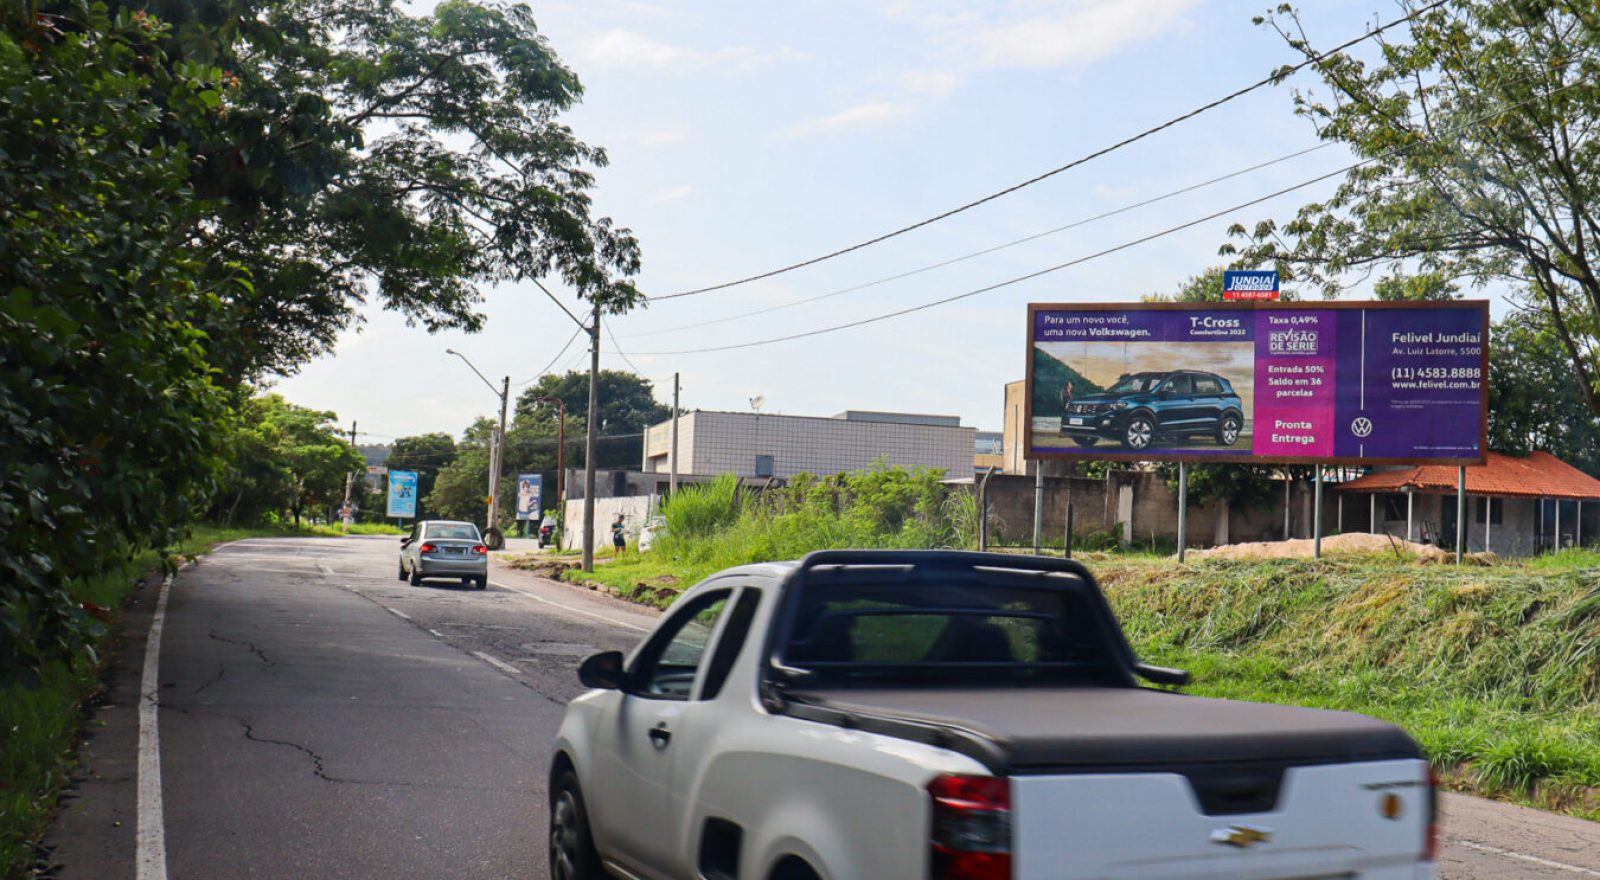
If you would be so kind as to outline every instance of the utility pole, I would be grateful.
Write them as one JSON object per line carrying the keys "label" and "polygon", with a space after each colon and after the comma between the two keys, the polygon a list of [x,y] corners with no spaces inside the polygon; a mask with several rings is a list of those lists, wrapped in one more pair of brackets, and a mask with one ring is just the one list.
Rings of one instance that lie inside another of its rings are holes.
{"label": "utility pole", "polygon": [[670,449],[669,454],[670,473],[669,484],[669,492],[675,496],[678,486],[678,455],[679,405],[680,386],[679,381],[679,373],[674,372],[674,389],[673,394]]}
{"label": "utility pole", "polygon": [[591,362],[588,407],[586,419],[586,439],[582,570],[592,573],[594,566],[596,473],[595,468],[596,442],[596,423],[598,419],[598,384],[601,320],[601,304],[596,300],[589,329],[591,341]]}
{"label": "utility pole", "polygon": [[[341,521],[347,525],[353,515],[347,513],[351,505],[354,477],[354,472],[348,472],[347,477],[343,504],[341,510]],[[350,431],[350,441],[352,448],[356,448],[357,422],[353,419]]]}

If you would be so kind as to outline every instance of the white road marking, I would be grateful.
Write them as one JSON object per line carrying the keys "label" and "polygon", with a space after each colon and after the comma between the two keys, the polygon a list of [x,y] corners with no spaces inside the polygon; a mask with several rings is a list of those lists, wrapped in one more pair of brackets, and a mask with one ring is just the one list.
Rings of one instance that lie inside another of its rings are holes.
{"label": "white road marking", "polygon": [[332,576],[333,574],[331,567],[321,563],[317,563],[316,566],[324,576]]}
{"label": "white road marking", "polygon": [[1535,856],[1463,839],[1453,839],[1448,842],[1459,844],[1466,848],[1509,859],[1522,861],[1589,877],[1600,878],[1600,871],[1567,864]]}
{"label": "white road marking", "polygon": [[444,638],[442,634],[437,631],[432,629],[428,629],[427,632],[437,638]]}
{"label": "white road marking", "polygon": [[641,632],[649,632],[650,628],[620,621],[607,616],[548,599],[509,585],[497,582],[491,582],[493,586],[499,587],[545,604],[551,605],[613,625]]}
{"label": "white road marking", "polygon": [[158,713],[160,644],[169,592],[175,576],[168,574],[162,583],[146,643],[141,682],[137,776],[136,850],[136,880],[166,880],[167,874],[162,796]]}
{"label": "white road marking", "polygon": [[520,670],[486,653],[478,651],[473,651],[472,654],[480,659],[501,670],[508,673],[517,674]]}
{"label": "white road marking", "polygon": [[405,613],[397,609],[383,606],[391,613],[400,618],[406,620],[411,620],[411,617]]}

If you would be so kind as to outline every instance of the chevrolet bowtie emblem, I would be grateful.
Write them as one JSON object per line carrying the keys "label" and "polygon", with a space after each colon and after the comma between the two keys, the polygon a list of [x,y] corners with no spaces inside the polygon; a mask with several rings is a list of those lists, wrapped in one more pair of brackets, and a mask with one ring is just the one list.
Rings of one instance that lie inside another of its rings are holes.
{"label": "chevrolet bowtie emblem", "polygon": [[1210,842],[1242,848],[1247,848],[1259,843],[1271,842],[1271,831],[1264,828],[1245,825],[1235,825],[1227,828],[1214,830],[1210,836]]}

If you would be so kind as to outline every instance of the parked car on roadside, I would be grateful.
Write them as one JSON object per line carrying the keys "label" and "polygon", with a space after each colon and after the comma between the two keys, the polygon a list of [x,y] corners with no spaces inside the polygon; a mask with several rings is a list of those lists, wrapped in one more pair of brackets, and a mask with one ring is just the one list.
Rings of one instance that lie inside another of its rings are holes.
{"label": "parked car on roadside", "polygon": [[1414,740],[1392,724],[1350,713],[1195,697],[1142,685],[1182,686],[1188,674],[1139,661],[1089,570],[1073,561],[963,551],[817,551],[803,561],[744,566],[719,573],[684,593],[631,653],[605,652],[583,661],[578,677],[590,690],[569,703],[549,772],[551,876],[560,880],[744,878],[755,880],[1109,880],[1116,878],[1423,880],[1433,878],[1437,836],[1433,777]]}
{"label": "parked car on roadside", "polygon": [[419,585],[427,578],[458,578],[464,584],[475,585],[477,589],[486,589],[488,581],[488,549],[475,523],[455,521],[424,521],[416,524],[410,534],[401,540],[398,577],[414,586]]}
{"label": "parked car on roadside", "polygon": [[1236,444],[1244,425],[1242,401],[1226,378],[1206,371],[1141,372],[1123,376],[1106,391],[1078,398],[1065,405],[1060,430],[1078,445],[1090,448],[1103,440],[1117,443],[1130,450],[1143,451],[1159,440],[1180,441],[1201,435],[1215,441],[1217,445],[1227,447]]}

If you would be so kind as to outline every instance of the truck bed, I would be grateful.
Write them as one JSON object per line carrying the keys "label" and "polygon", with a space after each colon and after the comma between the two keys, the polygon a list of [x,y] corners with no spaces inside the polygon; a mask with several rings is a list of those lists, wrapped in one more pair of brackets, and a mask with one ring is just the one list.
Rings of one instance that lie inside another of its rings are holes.
{"label": "truck bed", "polygon": [[1280,765],[1304,765],[1415,758],[1421,755],[1414,741],[1394,725],[1353,713],[1205,698],[1144,688],[1088,687],[926,688],[799,689],[790,698],[859,722],[877,719],[953,729],[989,742],[1002,758],[1007,771],[1015,774],[1080,772],[1206,764],[1270,763]]}

